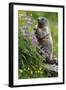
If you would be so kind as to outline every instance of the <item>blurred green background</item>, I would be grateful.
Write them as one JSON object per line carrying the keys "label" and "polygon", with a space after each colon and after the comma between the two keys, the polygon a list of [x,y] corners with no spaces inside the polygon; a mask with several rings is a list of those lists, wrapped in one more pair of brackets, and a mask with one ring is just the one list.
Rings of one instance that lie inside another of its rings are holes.
{"label": "blurred green background", "polygon": [[[30,39],[25,38],[23,34],[23,30],[27,30],[27,32],[31,32],[35,29],[33,29],[35,26],[37,22],[37,18],[41,16],[45,17],[45,19],[46,17],[49,23],[49,26],[51,33],[53,41],[53,56],[59,57],[58,56],[58,13],[54,12],[43,12],[39,11],[41,12],[33,11],[25,11],[19,10],[18,13],[18,42],[19,58],[18,62],[19,66],[18,64],[19,69],[18,70],[18,78],[21,79],[30,78],[34,78],[49,77],[53,77],[57,76],[52,73],[50,73],[44,69],[43,64],[43,62],[44,58],[37,52],[37,48],[36,47],[31,45],[31,43]],[[27,21],[25,20],[27,16],[27,18],[29,18]],[[27,23],[30,21],[29,26]]]}

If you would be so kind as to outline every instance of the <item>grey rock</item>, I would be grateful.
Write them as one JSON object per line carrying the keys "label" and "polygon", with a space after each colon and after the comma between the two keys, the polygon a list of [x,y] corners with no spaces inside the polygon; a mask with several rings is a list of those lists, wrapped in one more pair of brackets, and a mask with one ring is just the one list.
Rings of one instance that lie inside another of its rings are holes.
{"label": "grey rock", "polygon": [[53,64],[49,65],[51,64],[46,64],[45,63],[44,68],[50,71],[54,71],[54,72],[58,73],[58,66],[54,64],[52,65]]}

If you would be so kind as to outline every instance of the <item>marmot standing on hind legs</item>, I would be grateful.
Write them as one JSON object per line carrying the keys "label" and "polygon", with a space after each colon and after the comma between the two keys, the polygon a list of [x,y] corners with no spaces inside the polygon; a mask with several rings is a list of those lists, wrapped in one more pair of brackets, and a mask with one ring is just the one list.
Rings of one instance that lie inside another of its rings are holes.
{"label": "marmot standing on hind legs", "polygon": [[48,24],[48,23],[47,19],[43,17],[39,17],[38,19],[38,23],[35,28],[36,31],[35,32],[36,37],[38,41],[40,49],[39,52],[41,55],[45,56],[46,59],[49,63],[52,59],[53,46],[53,42],[52,38]]}

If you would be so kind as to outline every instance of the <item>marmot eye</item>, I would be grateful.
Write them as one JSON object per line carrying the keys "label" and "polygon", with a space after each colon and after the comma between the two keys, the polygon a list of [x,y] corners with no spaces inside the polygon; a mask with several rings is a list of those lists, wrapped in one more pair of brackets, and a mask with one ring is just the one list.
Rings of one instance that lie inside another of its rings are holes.
{"label": "marmot eye", "polygon": [[44,21],[44,18],[40,19],[43,21]]}

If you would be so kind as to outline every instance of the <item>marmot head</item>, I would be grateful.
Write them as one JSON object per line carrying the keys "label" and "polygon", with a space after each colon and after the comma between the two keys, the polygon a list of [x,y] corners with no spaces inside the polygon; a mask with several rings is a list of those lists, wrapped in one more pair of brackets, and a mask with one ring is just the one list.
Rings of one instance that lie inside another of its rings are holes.
{"label": "marmot head", "polygon": [[38,26],[39,28],[43,28],[44,26],[48,26],[48,22],[46,18],[44,17],[39,17],[37,21],[38,21]]}

